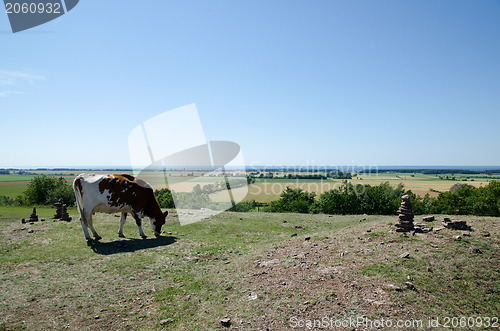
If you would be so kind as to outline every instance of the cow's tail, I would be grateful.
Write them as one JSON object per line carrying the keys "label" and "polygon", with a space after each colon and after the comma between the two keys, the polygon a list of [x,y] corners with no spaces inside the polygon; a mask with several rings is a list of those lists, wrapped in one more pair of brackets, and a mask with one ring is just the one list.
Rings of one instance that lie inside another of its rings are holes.
{"label": "cow's tail", "polygon": [[80,175],[75,178],[75,179],[73,183],[73,188],[76,200],[76,204],[80,215],[83,215],[83,209],[82,211],[83,203],[83,199],[82,184],[82,180],[81,175]]}

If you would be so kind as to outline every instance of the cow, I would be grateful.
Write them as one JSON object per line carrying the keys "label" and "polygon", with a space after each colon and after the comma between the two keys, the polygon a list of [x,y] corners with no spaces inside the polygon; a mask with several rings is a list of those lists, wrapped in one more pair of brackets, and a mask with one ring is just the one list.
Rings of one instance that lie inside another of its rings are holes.
{"label": "cow", "polygon": [[120,227],[118,233],[119,237],[125,237],[123,233],[123,227],[128,213],[132,214],[138,227],[140,236],[145,239],[147,237],[144,233],[141,226],[141,221],[143,217],[148,217],[151,222],[151,226],[156,237],[160,236],[162,226],[165,222],[169,211],[162,212],[153,192],[153,187],[148,183],[136,177],[126,174],[103,175],[93,174],[80,174],[75,179],[73,183],[73,189],[75,194],[77,206],[80,213],[80,219],[82,227],[86,240],[90,242],[92,239],[89,234],[88,226],[96,240],[102,239],[93,227],[92,216],[95,212],[114,213],[121,212]]}

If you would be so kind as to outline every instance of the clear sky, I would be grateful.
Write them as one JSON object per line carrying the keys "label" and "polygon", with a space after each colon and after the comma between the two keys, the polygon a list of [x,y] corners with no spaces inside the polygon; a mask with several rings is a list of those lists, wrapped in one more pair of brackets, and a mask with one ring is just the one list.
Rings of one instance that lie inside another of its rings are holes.
{"label": "clear sky", "polygon": [[273,165],[458,165],[500,165],[500,0],[364,0],[244,0],[154,1],[82,0],[72,11],[39,27],[13,34],[6,14],[0,12],[0,167],[57,167],[130,165],[127,136],[140,123],[163,112],[192,103],[196,104],[207,140],[228,140],[240,143],[246,164]]}

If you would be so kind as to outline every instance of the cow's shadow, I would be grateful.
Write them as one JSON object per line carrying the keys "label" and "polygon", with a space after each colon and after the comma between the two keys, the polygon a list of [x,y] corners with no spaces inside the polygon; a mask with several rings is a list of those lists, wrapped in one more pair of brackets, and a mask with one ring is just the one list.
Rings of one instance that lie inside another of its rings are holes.
{"label": "cow's shadow", "polygon": [[167,246],[175,243],[178,238],[171,236],[160,236],[162,237],[154,238],[140,239],[132,238],[114,241],[110,242],[106,242],[94,241],[88,242],[88,246],[96,253],[104,255],[110,255],[137,251],[152,248],[163,246]]}

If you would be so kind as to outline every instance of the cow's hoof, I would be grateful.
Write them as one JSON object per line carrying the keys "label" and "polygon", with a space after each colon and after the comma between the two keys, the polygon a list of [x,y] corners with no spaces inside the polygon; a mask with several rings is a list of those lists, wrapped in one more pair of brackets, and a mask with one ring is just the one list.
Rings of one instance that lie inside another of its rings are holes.
{"label": "cow's hoof", "polygon": [[119,234],[119,237],[122,238],[126,238],[123,234]]}
{"label": "cow's hoof", "polygon": [[145,235],[140,237],[144,238],[142,239],[147,239],[147,236]]}
{"label": "cow's hoof", "polygon": [[95,240],[100,240],[103,238],[101,236],[97,236],[96,235]]}

